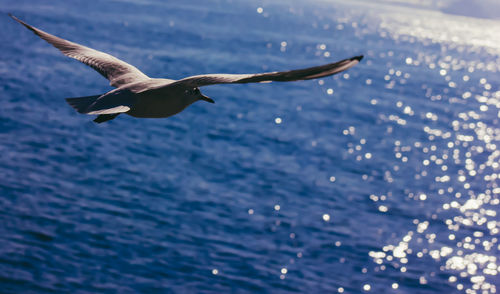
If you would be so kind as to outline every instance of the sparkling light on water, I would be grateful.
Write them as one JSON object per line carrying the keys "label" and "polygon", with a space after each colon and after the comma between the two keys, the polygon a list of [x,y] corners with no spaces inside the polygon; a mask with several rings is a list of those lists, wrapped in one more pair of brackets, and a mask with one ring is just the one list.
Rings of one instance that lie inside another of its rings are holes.
{"label": "sparkling light on water", "polygon": [[[465,290],[469,293],[496,293],[495,281],[500,269],[500,264],[497,260],[499,223],[496,209],[499,203],[498,174],[500,153],[497,149],[500,136],[497,120],[500,107],[498,83],[494,86],[481,76],[481,71],[498,72],[498,64],[466,60],[451,54],[455,49],[475,51],[478,47],[499,50],[498,42],[491,42],[488,33],[493,31],[482,29],[482,19],[464,26],[453,20],[447,20],[446,32],[434,28],[443,26],[440,18],[428,16],[425,23],[415,19],[405,19],[389,13],[382,16],[381,35],[407,42],[439,42],[444,56],[426,55],[425,50],[403,60],[410,68],[390,69],[384,80],[387,89],[393,89],[399,84],[407,84],[413,75],[411,67],[427,67],[436,73],[436,78],[447,84],[449,88],[435,88],[426,83],[421,85],[426,94],[421,98],[431,101],[447,101],[445,105],[459,104],[461,110],[452,115],[428,110],[417,110],[410,102],[397,102],[397,108],[403,111],[392,114],[384,114],[380,117],[385,121],[394,123],[402,127],[412,123],[412,116],[420,117],[429,123],[421,129],[427,137],[418,142],[409,137],[395,142],[394,157],[403,164],[418,159],[422,165],[413,170],[405,169],[415,180],[431,185],[426,193],[409,189],[405,191],[406,196],[418,202],[430,201],[441,206],[436,210],[430,211],[428,217],[414,220],[415,228],[400,239],[398,243],[388,245],[370,255],[381,270],[394,266],[409,265],[428,256],[442,264],[442,271],[454,274],[448,279],[459,290]],[[435,273],[426,273],[418,278],[420,284],[424,286]],[[446,236],[438,235],[436,229],[441,225],[445,225],[449,232]],[[387,212],[386,206],[380,205],[379,212]],[[372,201],[379,201],[379,196],[371,195]],[[466,102],[471,98],[476,99],[475,103]],[[393,283],[392,288],[397,289],[399,284]],[[387,181],[391,182],[392,176],[387,176]]]}
{"label": "sparkling light on water", "polygon": [[[383,39],[392,39],[406,49],[383,52],[369,51],[368,58],[375,58],[380,65],[387,65],[387,70],[383,76],[369,76],[365,78],[366,86],[382,84],[388,92],[383,94],[371,93],[369,100],[375,112],[381,102],[386,106],[388,97],[394,95],[393,111],[377,113],[379,121],[387,124],[385,135],[393,140],[394,161],[391,168],[384,172],[384,180],[391,185],[405,177],[413,179],[416,183],[400,192],[390,189],[374,192],[368,197],[374,202],[379,213],[391,213],[391,200],[397,197],[405,197],[427,211],[413,220],[414,229],[380,249],[369,254],[376,265],[375,271],[386,271],[393,268],[406,275],[421,260],[431,259],[440,265],[440,271],[450,275],[448,282],[457,289],[469,293],[496,293],[496,277],[500,270],[498,237],[500,222],[497,213],[500,190],[498,186],[500,154],[499,147],[500,90],[498,81],[487,77],[500,71],[500,44],[495,36],[500,29],[500,23],[491,20],[445,17],[439,12],[417,9],[411,13],[403,8],[391,10],[377,9],[377,17],[369,16],[365,23],[380,23],[376,29],[364,27],[363,22],[354,24],[358,34],[366,36],[376,33]],[[358,161],[376,160],[381,157],[372,142],[354,142],[357,135],[356,125],[342,129],[342,134],[353,139],[346,145],[346,153]],[[405,87],[419,87],[423,93],[419,99],[427,99],[426,108],[405,96]],[[419,285],[428,285],[437,272],[422,272],[416,278]],[[352,25],[347,21],[333,26],[340,30]],[[497,58],[479,59],[480,52],[485,52]],[[318,44],[317,50],[326,50],[328,45]],[[393,282],[389,288],[399,289],[401,285]],[[426,77],[419,76],[421,71],[429,71]],[[371,285],[365,284],[362,290],[369,291]],[[349,73],[344,73],[341,78],[350,79]],[[421,121],[426,122],[422,127],[414,128]],[[363,180],[371,179],[369,175],[362,175]],[[328,87],[329,83],[321,81],[320,85]],[[417,44],[418,50],[407,49]],[[433,46],[440,46],[439,52],[434,50]],[[327,87],[326,94],[334,94]],[[406,132],[412,136],[400,136]],[[446,228],[447,233],[443,233],[442,227]]]}

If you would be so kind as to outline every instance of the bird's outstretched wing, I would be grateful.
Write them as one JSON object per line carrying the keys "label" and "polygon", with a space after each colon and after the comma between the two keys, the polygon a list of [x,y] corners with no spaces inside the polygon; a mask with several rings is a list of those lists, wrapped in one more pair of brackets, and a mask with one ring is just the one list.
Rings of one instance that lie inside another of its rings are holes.
{"label": "bird's outstretched wing", "polygon": [[47,33],[28,24],[14,16],[9,14],[12,18],[58,49],[65,55],[75,59],[93,68],[110,81],[110,86],[118,87],[133,82],[148,79],[148,76],[143,73],[135,67],[106,53],[101,52],[79,44],[72,42],[66,40]]}
{"label": "bird's outstretched wing", "polygon": [[337,62],[319,66],[302,69],[280,72],[275,72],[251,74],[211,74],[192,76],[176,81],[168,86],[180,86],[188,88],[193,88],[210,85],[217,84],[242,83],[262,83],[276,81],[282,82],[304,80],[314,79],[332,75],[348,69],[359,63],[363,56],[358,56],[342,60]]}

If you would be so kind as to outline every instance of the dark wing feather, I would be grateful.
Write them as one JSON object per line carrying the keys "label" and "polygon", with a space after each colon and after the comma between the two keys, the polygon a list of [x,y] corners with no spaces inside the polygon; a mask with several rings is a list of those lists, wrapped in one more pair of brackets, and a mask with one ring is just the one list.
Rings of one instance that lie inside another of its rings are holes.
{"label": "dark wing feather", "polygon": [[282,82],[304,80],[314,79],[332,75],[348,69],[359,63],[363,56],[357,56],[351,58],[328,64],[309,68],[280,72],[275,72],[252,74],[210,74],[193,76],[185,78],[173,83],[168,86],[182,86],[188,88],[192,88],[216,84],[241,83],[262,83],[276,81]]}
{"label": "dark wing feather", "polygon": [[10,14],[9,14],[12,18],[58,49],[65,55],[75,59],[93,68],[110,81],[110,86],[118,87],[136,81],[148,79],[148,76],[147,76],[135,67],[106,53],[101,52],[79,44],[65,40],[45,32],[30,25]]}

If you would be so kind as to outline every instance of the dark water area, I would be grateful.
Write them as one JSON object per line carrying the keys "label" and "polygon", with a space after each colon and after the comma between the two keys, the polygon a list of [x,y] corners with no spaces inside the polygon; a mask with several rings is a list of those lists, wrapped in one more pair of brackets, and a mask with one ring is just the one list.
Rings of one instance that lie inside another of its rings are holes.
{"label": "dark water area", "polygon": [[[448,15],[435,11],[384,4],[330,1],[189,1],[2,1],[0,23],[0,198],[0,293],[325,293],[495,293],[500,283],[499,226],[500,60],[499,21]],[[90,68],[68,58],[8,17],[7,11],[52,34],[101,50],[132,64],[150,76],[177,79],[202,73],[248,73],[291,69],[319,65],[364,53],[364,61],[347,72],[318,80],[289,83],[209,86],[201,90],[217,103],[195,103],[177,116],[165,119],[137,119],[123,115],[108,123],[94,124],[91,116],[78,115],[62,98],[94,95],[111,90],[108,82]]]}

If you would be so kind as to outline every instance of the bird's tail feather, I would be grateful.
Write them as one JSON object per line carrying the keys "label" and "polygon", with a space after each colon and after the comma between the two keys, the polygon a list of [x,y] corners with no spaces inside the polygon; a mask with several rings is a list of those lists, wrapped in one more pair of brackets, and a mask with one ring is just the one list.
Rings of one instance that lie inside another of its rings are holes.
{"label": "bird's tail feather", "polygon": [[121,113],[114,113],[112,114],[104,114],[98,115],[96,119],[92,120],[96,123],[100,123],[111,120],[115,118]]}
{"label": "bird's tail feather", "polygon": [[94,95],[96,96],[91,96],[72,98],[67,98],[65,99],[69,105],[79,112],[84,114],[87,113],[87,109],[102,95]]}

